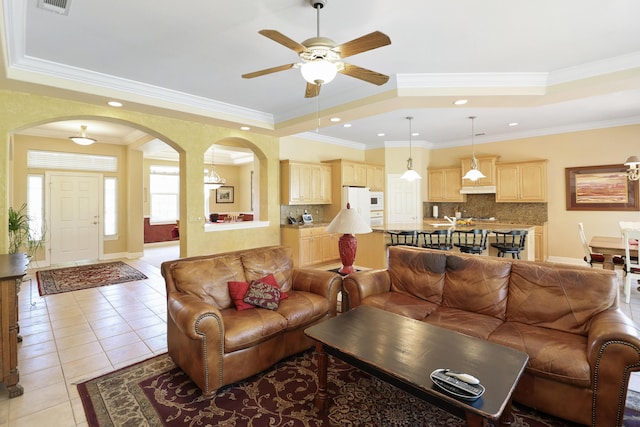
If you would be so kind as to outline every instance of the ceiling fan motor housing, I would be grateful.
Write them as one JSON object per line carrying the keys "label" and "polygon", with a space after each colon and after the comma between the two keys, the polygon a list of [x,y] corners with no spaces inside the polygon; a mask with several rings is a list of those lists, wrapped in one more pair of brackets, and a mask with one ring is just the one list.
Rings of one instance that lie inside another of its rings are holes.
{"label": "ceiling fan motor housing", "polygon": [[310,5],[315,9],[320,9],[324,7],[327,3],[327,0],[309,0]]}

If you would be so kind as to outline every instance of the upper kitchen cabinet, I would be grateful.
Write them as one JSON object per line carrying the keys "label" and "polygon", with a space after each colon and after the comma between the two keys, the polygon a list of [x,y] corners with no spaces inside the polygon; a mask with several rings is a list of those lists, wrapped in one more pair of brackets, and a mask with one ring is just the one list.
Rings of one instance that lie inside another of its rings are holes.
{"label": "upper kitchen cabinet", "polygon": [[331,166],[326,164],[301,162],[286,160],[281,160],[281,203],[285,205],[332,204],[331,189],[331,183],[332,177]]}
{"label": "upper kitchen cabinet", "polygon": [[547,202],[547,160],[540,160],[538,161],[533,161],[513,163],[496,163],[496,170],[497,188],[496,197],[496,202]]}
{"label": "upper kitchen cabinet", "polygon": [[428,168],[428,200],[431,202],[466,202],[466,195],[460,193],[462,178],[461,168]]}
{"label": "upper kitchen cabinet", "polygon": [[339,183],[338,187],[346,186],[369,187],[371,191],[384,191],[384,167],[380,165],[368,163],[338,159],[325,162],[333,165],[334,175],[334,180],[337,179]]}
{"label": "upper kitchen cabinet", "polygon": [[[482,178],[476,181],[472,181],[467,179],[463,179],[462,186],[496,186],[496,162],[499,156],[476,156],[478,164],[478,170],[484,174],[486,178]],[[471,168],[471,158],[462,158],[461,162],[462,176]]]}

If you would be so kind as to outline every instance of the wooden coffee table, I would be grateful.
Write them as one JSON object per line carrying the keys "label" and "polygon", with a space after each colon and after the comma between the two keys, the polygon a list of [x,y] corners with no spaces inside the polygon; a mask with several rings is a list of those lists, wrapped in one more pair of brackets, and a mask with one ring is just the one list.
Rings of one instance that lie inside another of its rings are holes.
{"label": "wooden coffee table", "polygon": [[[327,353],[332,355],[356,367],[465,419],[468,426],[486,426],[488,420],[499,420],[504,426],[511,423],[511,395],[529,359],[526,353],[375,308],[361,305],[354,309],[305,330],[305,334],[316,341],[316,354],[318,366],[318,390],[315,403],[319,409],[326,410],[329,404],[327,390]],[[486,389],[483,396],[473,401],[456,398],[435,386],[430,378],[430,373],[439,368],[447,368],[468,373],[478,378]]]}

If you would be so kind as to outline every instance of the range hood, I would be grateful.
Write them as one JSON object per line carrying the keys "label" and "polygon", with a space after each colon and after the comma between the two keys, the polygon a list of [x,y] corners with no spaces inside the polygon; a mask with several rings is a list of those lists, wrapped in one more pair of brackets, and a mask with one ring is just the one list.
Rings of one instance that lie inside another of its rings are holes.
{"label": "range hood", "polygon": [[496,192],[496,186],[463,186],[460,191],[460,194],[495,194]]}

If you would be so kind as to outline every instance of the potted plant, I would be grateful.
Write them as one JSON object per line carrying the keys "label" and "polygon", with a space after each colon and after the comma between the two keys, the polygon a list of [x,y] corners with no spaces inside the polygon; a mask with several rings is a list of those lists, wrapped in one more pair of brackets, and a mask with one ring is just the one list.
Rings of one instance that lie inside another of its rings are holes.
{"label": "potted plant", "polygon": [[12,207],[9,208],[9,222],[8,226],[9,236],[9,253],[16,253],[22,250],[25,251],[29,259],[32,259],[36,252],[43,247],[44,241],[44,237],[35,237],[35,230],[31,229],[30,219],[27,213],[27,206],[24,202],[17,211]]}

